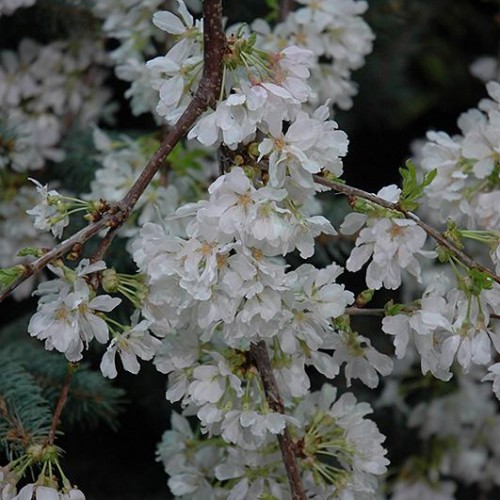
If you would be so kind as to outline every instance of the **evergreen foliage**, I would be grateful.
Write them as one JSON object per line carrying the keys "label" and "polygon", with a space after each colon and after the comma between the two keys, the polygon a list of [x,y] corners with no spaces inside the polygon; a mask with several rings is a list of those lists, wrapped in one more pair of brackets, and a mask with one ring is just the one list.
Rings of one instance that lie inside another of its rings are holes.
{"label": "evergreen foliage", "polygon": [[[70,424],[94,426],[101,420],[115,429],[118,416],[123,407],[124,390],[113,386],[109,380],[102,377],[99,372],[93,371],[88,363],[79,363],[73,376],[63,418]],[[12,359],[17,361],[21,366],[33,376],[35,382],[41,389],[43,396],[51,407],[55,406],[68,370],[68,364],[65,359],[52,352],[45,351],[37,346],[27,342],[17,342],[6,348],[4,352]]]}
{"label": "evergreen foliage", "polygon": [[2,369],[2,375],[0,379],[0,441],[9,454],[21,453],[30,445],[47,435],[50,428],[52,416],[51,407],[43,392],[42,387],[38,384],[34,375],[28,371],[24,365],[14,358],[8,349],[0,351],[0,365]]}

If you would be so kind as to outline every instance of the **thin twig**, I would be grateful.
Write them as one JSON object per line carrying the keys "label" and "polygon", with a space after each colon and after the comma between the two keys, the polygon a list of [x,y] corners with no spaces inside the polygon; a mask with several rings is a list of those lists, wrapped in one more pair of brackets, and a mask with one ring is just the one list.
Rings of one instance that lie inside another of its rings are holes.
{"label": "thin twig", "polygon": [[64,381],[56,407],[53,415],[51,427],[46,441],[48,445],[52,445],[54,442],[58,426],[60,422],[62,411],[67,401],[70,386],[75,368],[70,364]]}
{"label": "thin twig", "polygon": [[352,196],[361,198],[390,210],[401,211],[399,205],[388,201],[375,195],[358,188],[339,182],[332,181],[318,175],[313,175],[314,180],[317,184],[321,184],[347,196]]}
{"label": "thin twig", "polygon": [[474,268],[481,271],[500,284],[500,277],[492,271],[468,256],[447,239],[444,235],[420,219],[417,215],[410,211],[402,209],[398,203],[392,203],[366,191],[338,182],[328,180],[315,174],[314,179],[316,183],[321,184],[348,196],[352,196],[361,198],[387,209],[396,211],[413,221],[442,246],[454,254],[458,260],[470,269]]}
{"label": "thin twig", "polygon": [[279,12],[279,19],[284,22],[287,18],[292,8],[294,1],[295,0],[282,0],[280,1]]}
{"label": "thin twig", "polygon": [[352,307],[346,307],[345,314],[353,316],[383,316],[386,314],[383,308],[371,308],[364,309],[366,308]]}
{"label": "thin twig", "polygon": [[[274,376],[265,341],[261,341],[251,346],[250,353],[254,361],[262,381],[266,396],[267,401],[271,409],[276,413],[285,414],[284,405]],[[301,481],[300,474],[296,457],[296,447],[286,427],[283,434],[278,435],[280,449],[292,492],[292,500],[305,500],[306,498]]]}
{"label": "thin twig", "polygon": [[31,276],[39,272],[51,262],[61,257],[72,250],[73,246],[78,244],[82,245],[100,231],[118,222],[123,215],[120,209],[119,212],[105,215],[98,221],[90,224],[53,248],[42,256],[30,263],[23,264],[24,269],[24,273],[0,293],[0,302],[10,295],[14,289]]}

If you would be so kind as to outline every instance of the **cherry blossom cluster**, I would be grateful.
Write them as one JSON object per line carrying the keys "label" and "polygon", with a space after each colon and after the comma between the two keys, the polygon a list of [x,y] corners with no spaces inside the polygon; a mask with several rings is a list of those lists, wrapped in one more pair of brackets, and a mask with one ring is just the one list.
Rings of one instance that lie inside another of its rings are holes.
{"label": "cherry blossom cluster", "polygon": [[[140,228],[147,222],[157,222],[173,213],[181,204],[198,199],[200,191],[205,189],[210,177],[216,174],[215,162],[204,152],[186,149],[179,145],[169,158],[170,166],[169,171],[165,173],[161,172],[156,175],[137,204],[134,213],[125,226],[121,228],[120,233],[123,237],[130,238],[137,235]],[[104,200],[108,203],[118,202],[122,199],[133,184],[143,167],[159,145],[158,140],[153,137],[144,136],[138,139],[123,134],[113,140],[102,130],[94,129],[94,143],[98,153],[96,159],[100,166],[95,172],[90,188],[90,193],[83,196],[88,200]],[[177,234],[183,234],[185,230],[180,221],[176,230],[172,224],[171,228]]]}
{"label": "cherry blossom cluster", "polygon": [[[400,213],[380,209],[369,204],[359,206],[360,211],[351,213],[347,215],[341,227],[341,231],[348,236],[359,233],[356,239],[355,245],[345,265],[349,271],[359,271],[370,258],[372,259],[366,270],[365,280],[368,287],[375,290],[384,287],[388,289],[396,289],[400,287],[402,282],[402,272],[406,271],[412,275],[420,282],[421,278],[421,266],[417,257],[434,258],[437,253],[423,249],[427,239],[427,233],[413,221],[402,217]],[[382,189],[376,194],[383,200],[394,203],[398,203],[402,190],[393,184]]]}
{"label": "cherry blossom cluster", "polygon": [[[245,395],[239,379],[228,369],[228,361],[216,351],[228,348],[246,351],[251,343],[263,338],[273,340],[277,356],[288,360],[282,368],[283,390],[294,396],[304,395],[310,385],[303,366],[310,364],[334,377],[343,360],[335,360],[318,349],[328,349],[335,343],[342,344],[341,336],[336,334],[331,319],[342,315],[346,306],[353,301],[353,295],[335,282],[342,269],[335,264],[319,271],[307,263],[288,273],[286,263],[278,257],[297,248],[304,257],[312,255],[315,234],[334,231],[325,218],[300,212],[287,202],[286,192],[265,186],[256,188],[240,167],[236,167],[229,173],[218,178],[209,189],[210,199],[180,208],[175,217],[190,217],[186,239],[169,233],[168,225],[146,224],[132,246],[134,258],[149,283],[149,294],[144,303],[142,314],[151,322],[151,328],[154,333],[165,338],[167,349],[157,358],[157,367],[175,381],[169,390],[174,400],[194,401],[197,406],[218,402],[223,395],[226,376],[239,398]],[[202,382],[208,370],[216,382],[213,396]],[[192,371],[193,361],[201,356],[204,360],[204,366]],[[243,368],[246,356],[237,356],[232,362]],[[191,362],[186,366],[180,353],[184,348]],[[198,384],[202,384],[203,390],[197,391]]]}
{"label": "cherry blossom cluster", "polygon": [[[187,145],[178,145],[168,157],[169,168],[156,174],[119,232],[139,271],[133,275],[121,274],[101,260],[83,259],[72,267],[57,259],[47,267],[57,277],[40,283],[34,293],[40,300],[27,332],[74,363],[80,361],[93,341],[103,345],[100,367],[103,377],[116,378],[118,364],[135,375],[146,360],[169,378],[165,397],[183,410],[175,414],[158,450],[175,497],[220,499],[291,498],[278,440],[287,435],[292,442],[302,484],[308,498],[372,499],[381,496],[379,480],[388,467],[383,436],[370,418],[371,405],[327,383],[313,392],[313,378],[319,375],[349,388],[355,380],[372,389],[394,371],[396,376],[385,383],[378,405],[398,408],[420,440],[438,447],[439,453],[409,459],[389,489],[391,500],[418,498],[453,499],[456,480],[480,484],[484,492],[496,485],[500,448],[484,436],[499,435],[500,421],[491,391],[500,399],[500,285],[494,278],[500,271],[500,145],[500,83],[487,83],[488,98],[459,118],[460,135],[429,131],[413,163],[402,169],[403,184],[386,186],[376,194],[349,195],[352,209],[338,230],[354,244],[344,263],[348,272],[364,270],[367,289],[357,297],[342,284],[344,268],[335,261],[320,269],[311,263],[291,266],[287,258],[292,253],[304,260],[314,257],[317,237],[338,237],[337,231],[322,213],[316,194],[340,186],[349,140],[331,117],[331,106],[350,108],[356,89],[350,77],[371,50],[374,36],[362,17],[368,3],[354,0],[297,0],[298,8],[272,27],[265,20],[227,28],[220,96],[186,133]],[[79,199],[32,180],[31,191],[15,175],[64,159],[59,144],[65,128],[73,122],[93,123],[109,97],[106,90],[98,90],[106,74],[95,67],[109,60],[99,40],[76,45],[59,41],[43,46],[25,38],[17,51],[0,52],[0,120],[7,130],[0,132],[0,167],[13,178],[5,186],[8,202],[0,202],[0,265],[11,266],[10,256],[23,246],[27,255],[43,256],[46,239],[36,239],[34,228],[61,239],[74,213],[85,212],[85,220],[96,221],[123,199],[160,143],[156,136],[113,136],[94,128],[98,167],[88,192]],[[118,77],[132,83],[127,93],[134,114],[150,112],[163,127],[173,127],[192,101],[203,75],[204,55],[203,21],[195,18],[182,0],[177,0],[174,14],[159,0],[108,0],[94,3],[93,13],[103,21],[102,31],[119,45],[109,56]],[[64,479],[62,488],[43,477],[19,489],[15,461],[0,470],[0,496],[9,500],[82,500],[84,495]],[[365,307],[377,289],[397,290],[411,281],[418,285],[407,287],[405,304],[388,303],[383,310],[381,344],[356,329],[350,315]],[[454,389],[410,406],[404,396],[405,376],[417,365],[424,376],[455,384]],[[256,346],[263,348],[280,395],[273,402],[255,355]],[[116,311],[126,303],[133,308],[130,324],[122,325]],[[414,210],[442,229],[433,233]],[[207,148],[219,149],[219,169]],[[464,260],[462,250],[479,260]],[[22,3],[11,2],[7,14]],[[34,220],[27,228],[25,213]]]}
{"label": "cherry blossom cluster", "polygon": [[423,374],[429,371],[435,376],[443,380],[449,380],[452,375],[451,368],[455,359],[466,373],[475,365],[488,365],[500,351],[500,332],[496,323],[490,316],[500,314],[500,288],[496,283],[484,290],[475,290],[473,283],[462,282],[458,287],[451,287],[445,276],[440,275],[426,290],[417,309],[409,314],[397,314],[383,319],[383,330],[394,336],[397,357],[403,357],[408,343],[413,343],[420,355]]}
{"label": "cherry blossom cluster", "polygon": [[[428,142],[422,144],[418,161],[423,172],[435,171],[435,178],[423,192],[422,212],[429,217],[435,216],[437,223],[446,224],[448,237],[462,246],[466,245],[470,252],[481,261],[491,261],[498,275],[499,267],[500,241],[498,210],[500,199],[500,189],[495,138],[499,116],[500,84],[491,81],[486,87],[490,97],[480,102],[478,109],[471,109],[459,118],[458,123],[462,135],[451,137],[444,132],[428,132]],[[498,316],[500,312],[500,292],[498,284],[479,271],[464,268],[454,257],[439,249],[440,259],[451,263],[451,270],[427,265],[425,270],[427,285],[417,305],[409,311],[394,311],[394,315],[386,317],[383,322],[383,330],[394,336],[397,358],[403,358],[408,344],[414,346],[419,354],[423,373],[430,371],[433,375],[444,380],[450,379],[455,360],[466,373],[479,366],[490,367],[491,372],[484,379],[494,381],[494,389],[497,393],[498,364],[490,366],[500,349]]]}
{"label": "cherry blossom cluster", "polygon": [[[0,203],[0,268],[8,268],[19,262],[18,252],[27,247],[50,247],[53,243],[53,239],[49,234],[40,232],[33,224],[32,219],[25,213],[38,204],[38,196],[31,186],[25,185],[18,188],[16,182],[9,186],[10,182],[6,179],[3,189],[4,198]],[[14,297],[19,300],[28,297],[35,286],[36,278],[32,277],[15,290]]]}
{"label": "cherry blossom cluster", "polygon": [[81,40],[77,45],[64,41],[58,41],[43,45],[25,37],[20,43],[17,51],[7,50],[0,51],[0,123],[1,127],[0,156],[0,168],[7,168],[19,172],[23,172],[42,168],[47,160],[58,161],[63,160],[64,152],[57,146],[69,125],[76,123],[81,126],[90,124],[102,113],[105,103],[110,99],[109,91],[102,85],[106,74],[102,67],[107,57],[99,41]]}
{"label": "cherry blossom cluster", "polygon": [[149,333],[150,321],[141,320],[138,309],[132,316],[130,325],[123,325],[106,314],[112,311],[121,303],[122,299],[94,291],[91,281],[91,276],[96,273],[100,273],[104,290],[122,295],[134,305],[140,304],[145,294],[145,289],[140,276],[129,276],[107,268],[103,261],[92,263],[84,258],[75,269],[68,268],[61,263],[57,266],[50,265],[50,269],[58,278],[40,284],[34,294],[40,297],[37,311],[32,317],[28,326],[29,335],[45,341],[46,350],[56,350],[64,354],[68,361],[76,362],[82,359],[84,351],[94,339],[101,344],[106,344],[111,339],[102,358],[101,369],[103,376],[111,378],[117,377],[116,360],[117,354],[125,369],[132,373],[139,373],[140,367],[137,358],[150,361],[161,345],[159,339]]}
{"label": "cherry blossom cluster", "polygon": [[[342,269],[334,263],[321,271],[307,264],[288,272],[281,257],[296,249],[304,259],[313,255],[315,236],[336,233],[326,218],[315,214],[312,197],[318,188],[312,175],[324,171],[338,177],[342,171],[341,157],[347,150],[347,137],[328,116],[327,106],[319,107],[311,116],[300,108],[312,94],[307,82],[312,53],[292,46],[275,55],[255,48],[253,38],[243,31],[228,37],[229,52],[225,61],[224,98],[200,119],[188,135],[206,145],[223,145],[234,150],[241,142],[253,145],[254,163],[265,162],[267,169],[235,166],[208,187],[209,199],[182,207],[162,225],[146,224],[132,246],[134,259],[147,278],[149,293],[141,310],[155,335],[164,337],[163,347],[154,360],[159,371],[169,374],[168,400],[182,402],[188,412],[196,413],[204,432],[244,448],[260,450],[273,435],[282,433],[286,425],[301,428],[301,422],[296,417],[275,412],[269,407],[249,352],[252,343],[267,340],[281,393],[288,399],[307,396],[310,384],[305,368],[309,364],[332,379],[344,363],[347,379],[360,378],[372,386],[378,384],[377,371],[388,374],[392,365],[390,359],[371,348],[370,342],[347,327],[338,329],[333,320],[341,316],[355,297],[335,281]],[[200,35],[195,23],[181,11],[181,19],[166,11],[155,14],[154,21],[160,27],[182,38],[166,56],[155,59],[148,64],[162,75],[158,113],[171,122],[180,115],[191,99],[187,84],[197,85],[201,71]],[[373,494],[372,479],[326,473],[311,474],[312,484],[327,491],[352,490],[358,483]],[[188,218],[184,239],[169,232],[170,220]],[[382,447],[374,473],[385,471]],[[334,357],[323,349],[336,349]]]}
{"label": "cherry blossom cluster", "polygon": [[[58,193],[49,203],[40,184],[37,188],[42,201],[34,210],[32,187],[28,187],[25,172],[45,168],[49,162],[58,162],[64,159],[65,153],[60,144],[69,129],[87,126],[112,109],[108,105],[110,93],[103,84],[107,74],[106,66],[108,58],[100,39],[84,38],[78,40],[56,41],[42,44],[29,38],[22,38],[16,50],[1,50],[0,55],[0,170],[2,174],[0,218],[0,263],[4,268],[22,262],[16,255],[21,250],[28,247],[50,247],[54,242],[46,235],[35,232],[27,211],[31,212],[36,218],[35,229],[50,230],[59,238],[68,219],[64,211],[73,205],[69,200],[60,198]],[[24,298],[33,288],[36,280],[30,279],[17,290],[14,296],[19,299]],[[0,5],[0,16],[4,8],[11,14],[14,8],[31,5],[35,2],[7,2]]]}
{"label": "cherry blossom cluster", "polygon": [[[346,393],[338,398],[336,389],[329,385],[324,385],[320,392],[309,393],[293,412],[293,417],[302,427],[295,432],[301,451],[301,464],[304,469],[303,480],[307,498],[347,498],[352,497],[369,500],[376,493],[377,485],[374,476],[385,472],[388,460],[384,458],[385,451],[381,446],[385,438],[380,433],[373,422],[363,418],[372,411],[368,403],[358,403],[352,393]],[[170,478],[169,487],[174,495],[187,498],[252,498],[264,497],[289,498],[288,485],[282,481],[284,472],[276,440],[266,440],[266,445],[254,450],[243,449],[214,437],[202,442],[197,440],[187,419],[174,412],[172,416],[172,429],[165,433],[159,446],[158,453]],[[321,462],[317,458],[317,452],[327,454],[332,453],[339,458],[335,465]],[[259,425],[251,411],[247,411],[242,417],[245,427],[249,428]],[[235,429],[231,432],[246,432]]]}
{"label": "cherry blossom cluster", "polygon": [[[490,97],[481,101],[477,107],[461,115],[457,123],[462,134],[451,137],[445,132],[432,131],[427,134],[428,141],[421,148],[419,163],[424,171],[437,170],[437,176],[424,193],[425,205],[438,214],[438,222],[446,223],[449,218],[459,225],[465,225],[467,230],[496,231],[499,226],[500,218],[498,208],[500,201],[500,190],[497,158],[499,152],[497,142],[500,124],[500,83],[491,81],[486,87]],[[494,259],[498,249],[491,254]]]}
{"label": "cherry blossom cluster", "polygon": [[268,50],[275,51],[284,46],[293,45],[312,51],[315,56],[315,62],[311,70],[311,86],[316,90],[312,102],[319,103],[330,100],[341,109],[349,109],[352,105],[352,98],[357,92],[355,83],[351,79],[351,72],[363,66],[366,55],[371,52],[374,35],[367,23],[360,17],[367,11],[368,3],[360,0],[345,0],[332,2],[327,0],[314,1],[306,0],[298,0],[299,8],[289,14],[285,20],[271,27],[266,21],[259,19],[252,23],[252,29],[258,34],[260,46]]}
{"label": "cherry blossom cluster", "polygon": [[72,270],[64,266],[50,268],[59,278],[44,282],[40,284],[34,293],[40,297],[37,312],[32,316],[28,328],[30,335],[45,341],[45,347],[49,350],[55,349],[63,353],[69,361],[79,361],[82,357],[82,351],[94,338],[101,343],[105,343],[109,336],[109,330],[106,322],[98,313],[112,311],[122,300],[108,295],[96,295],[86,278],[89,274],[102,270],[106,267],[103,261],[92,264],[87,260],[82,260],[76,269]]}
{"label": "cherry blossom cluster", "polygon": [[[425,382],[416,385],[408,374],[412,372],[410,368],[417,354],[410,349],[409,356],[396,362],[395,374],[386,385],[377,405],[394,409],[406,422],[407,427],[415,433],[415,445],[412,452],[401,467],[400,473],[391,487],[390,500],[414,499],[420,494],[433,500],[452,500],[456,498],[457,482],[468,485],[476,484],[481,492],[486,495],[498,482],[495,471],[498,466],[499,452],[495,436],[499,433],[500,415],[497,403],[489,388],[480,381],[483,370],[477,368],[466,374],[458,374],[454,384],[440,382],[428,377]],[[410,398],[416,400],[416,404],[407,404]]]}
{"label": "cherry blossom cluster", "polygon": [[[166,117],[167,121],[174,123],[185,105],[177,101],[183,92],[182,81],[193,90],[193,84],[200,75],[202,23],[195,20],[183,1],[177,1],[178,17],[168,11],[155,12],[163,6],[161,0],[151,0],[147,2],[108,0],[94,4],[94,13],[104,19],[103,30],[106,35],[119,41],[119,47],[111,53],[117,77],[132,83],[125,96],[131,98],[132,111],[136,114],[156,111],[155,116]],[[367,54],[372,51],[373,33],[361,16],[367,10],[367,3],[359,0],[308,2],[300,1],[297,10],[292,11],[285,22],[277,23],[271,28],[267,21],[259,19],[252,23],[252,30],[257,36],[255,47],[269,53],[278,53],[290,45],[310,51],[310,69],[314,92],[309,93],[308,100],[317,105],[329,100],[344,110],[352,106],[352,98],[357,92],[355,84],[351,79],[351,72],[361,67]],[[168,54],[152,61],[145,67],[144,62],[156,52],[159,43],[164,43],[164,35],[150,24],[152,13],[156,27],[170,34],[167,44],[170,48]],[[235,52],[245,51],[246,66],[260,65],[257,51],[248,52],[248,47],[234,47]],[[228,35],[249,30],[245,27],[237,26],[228,28]],[[241,116],[235,115],[232,124],[240,127]],[[163,97],[158,107],[157,95],[152,88],[151,84]],[[254,75],[259,81],[262,76],[258,70]],[[166,76],[172,80],[167,84]]]}
{"label": "cherry blossom cluster", "polygon": [[150,73],[144,64],[147,57],[150,57],[156,53],[155,45],[165,43],[160,34],[151,23],[151,16],[165,3],[161,0],[149,0],[145,1],[133,0],[105,0],[94,3],[92,8],[95,16],[103,20],[102,31],[105,36],[118,42],[119,46],[108,54],[113,62],[116,76],[124,81],[131,82],[131,86],[124,95],[131,98],[131,108],[133,113],[137,115],[147,112],[152,112],[156,104],[156,93],[151,87],[151,80]]}

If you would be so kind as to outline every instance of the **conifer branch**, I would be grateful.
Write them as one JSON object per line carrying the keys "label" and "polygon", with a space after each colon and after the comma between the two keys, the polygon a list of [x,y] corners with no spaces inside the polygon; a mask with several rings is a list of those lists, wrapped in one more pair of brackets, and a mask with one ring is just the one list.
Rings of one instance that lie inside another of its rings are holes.
{"label": "conifer branch", "polygon": [[52,414],[49,406],[33,376],[14,358],[5,350],[1,350],[0,355],[0,364],[2,371],[0,378],[0,443],[8,446],[9,450],[17,452],[24,452],[29,445],[45,437],[49,431]]}

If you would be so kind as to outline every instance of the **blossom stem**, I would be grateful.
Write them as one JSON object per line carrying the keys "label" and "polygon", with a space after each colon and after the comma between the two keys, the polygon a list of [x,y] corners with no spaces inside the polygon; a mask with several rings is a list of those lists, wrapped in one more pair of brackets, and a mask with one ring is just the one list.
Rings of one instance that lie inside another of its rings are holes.
{"label": "blossom stem", "polygon": [[[285,414],[284,404],[279,391],[268,353],[265,341],[261,341],[256,344],[253,344],[250,349],[250,353],[260,375],[265,392],[267,401],[271,409],[276,413]],[[299,468],[296,458],[296,448],[294,443],[286,426],[283,433],[278,435],[278,440],[285,467],[290,485],[293,500],[305,500],[306,498],[301,481]]]}

